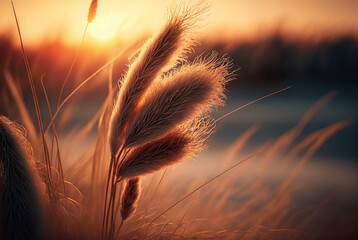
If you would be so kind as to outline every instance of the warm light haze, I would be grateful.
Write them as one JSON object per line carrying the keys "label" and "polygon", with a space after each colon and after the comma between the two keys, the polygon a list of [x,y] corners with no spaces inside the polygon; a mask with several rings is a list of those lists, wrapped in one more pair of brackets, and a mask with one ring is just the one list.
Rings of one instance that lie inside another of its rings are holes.
{"label": "warm light haze", "polygon": [[114,37],[118,29],[120,24],[120,19],[113,14],[107,14],[109,15],[97,16],[94,22],[89,25],[89,31],[91,35],[95,38],[99,40],[107,40]]}
{"label": "warm light haze", "polygon": [[[264,0],[243,1],[237,0],[211,0],[212,9],[203,24],[202,31],[208,32],[214,37],[219,33],[224,36],[246,38],[274,30],[279,27],[289,34],[296,35],[300,38],[313,35],[351,34],[358,35],[358,1],[350,0],[283,1],[279,0],[268,1]],[[40,0],[14,0],[23,32],[23,38],[28,42],[34,43],[41,39],[47,39],[60,38],[71,44],[80,42],[85,23],[88,6],[88,1],[84,0],[73,1],[69,0],[50,1]],[[98,15],[90,34],[99,41],[108,39],[118,33],[117,38],[122,38],[126,40],[140,37],[144,34],[149,34],[157,28],[163,18],[166,8],[174,1],[166,0],[154,0],[150,1],[142,0],[122,1],[109,0],[101,2],[98,8]],[[11,10],[10,1],[5,0],[0,2],[0,32],[7,31],[13,31],[15,27]]]}

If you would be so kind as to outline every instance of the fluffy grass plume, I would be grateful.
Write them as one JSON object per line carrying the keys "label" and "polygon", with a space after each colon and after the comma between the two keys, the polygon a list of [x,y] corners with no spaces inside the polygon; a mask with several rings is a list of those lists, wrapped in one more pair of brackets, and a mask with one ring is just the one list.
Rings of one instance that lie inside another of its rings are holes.
{"label": "fluffy grass plume", "polygon": [[0,207],[0,218],[1,230],[0,228],[1,239],[22,239],[26,240],[31,239],[40,239],[41,235],[42,215],[36,189],[31,174],[28,164],[30,153],[30,149],[29,144],[18,126],[3,116],[0,116],[0,159],[1,173],[0,190],[1,194]]}
{"label": "fluffy grass plume", "polygon": [[110,136],[109,136],[112,155],[117,153],[120,143],[120,137],[127,122],[134,113],[141,98],[145,92],[155,79],[171,68],[185,57],[186,53],[190,50],[194,43],[192,32],[197,21],[202,13],[206,11],[207,5],[203,4],[198,4],[190,7],[186,6],[180,6],[174,7],[170,10],[166,21],[161,30],[145,43],[136,59],[131,64],[127,73],[122,82],[122,86],[118,94],[112,114],[110,122]]}
{"label": "fluffy grass plume", "polygon": [[157,139],[173,129],[180,124],[192,119],[201,114],[206,113],[214,106],[223,105],[225,96],[224,91],[225,83],[230,79],[231,75],[228,69],[230,65],[226,59],[222,60],[217,60],[215,54],[205,60],[197,60],[192,64],[186,64],[179,68],[149,89],[150,93],[146,97],[138,113],[128,125],[128,129],[126,133],[124,147],[133,147]]}
{"label": "fluffy grass plume", "polygon": [[133,214],[136,209],[137,203],[138,198],[139,200],[140,192],[140,178],[136,177],[128,180],[121,200],[120,213],[121,213],[122,221],[124,221],[130,217]]}
{"label": "fluffy grass plume", "polygon": [[92,22],[94,19],[96,15],[98,5],[97,1],[98,2],[97,0],[92,0],[90,5],[88,13],[87,20],[88,23],[92,23]]}
{"label": "fluffy grass plume", "polygon": [[204,148],[204,142],[213,130],[214,125],[210,119],[200,119],[184,125],[174,130],[165,136],[159,139],[135,148],[127,157],[123,164],[117,169],[117,177],[122,178],[130,178],[149,174],[175,164],[179,162],[186,157],[192,156],[193,155]]}

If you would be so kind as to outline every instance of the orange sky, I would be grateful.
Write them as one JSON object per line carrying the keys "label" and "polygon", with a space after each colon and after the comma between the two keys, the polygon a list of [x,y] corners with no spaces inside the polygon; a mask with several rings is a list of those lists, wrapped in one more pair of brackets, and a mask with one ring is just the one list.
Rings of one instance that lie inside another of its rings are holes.
{"label": "orange sky", "polygon": [[[211,0],[211,9],[202,29],[203,34],[221,35],[225,34],[232,37],[244,37],[267,31],[279,25],[289,32],[300,33],[334,33],[338,32],[358,34],[358,0],[352,0],[248,0]],[[35,43],[44,38],[53,38],[62,35],[67,42],[74,43],[79,42],[86,22],[86,17],[90,0],[14,0],[24,40],[31,43]],[[98,17],[109,16],[110,22],[114,22],[117,27],[117,35],[124,40],[129,40],[144,33],[149,33],[157,27],[163,18],[165,9],[174,1],[170,0],[132,0],[128,1],[120,0],[99,0]],[[7,31],[14,29],[15,25],[11,10],[10,0],[1,0],[0,5],[0,32]]]}

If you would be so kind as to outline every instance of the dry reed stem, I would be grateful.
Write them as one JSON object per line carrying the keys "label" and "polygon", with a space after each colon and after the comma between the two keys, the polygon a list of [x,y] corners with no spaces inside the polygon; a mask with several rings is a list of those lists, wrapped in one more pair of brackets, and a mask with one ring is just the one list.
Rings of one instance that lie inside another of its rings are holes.
{"label": "dry reed stem", "polygon": [[[56,169],[59,173],[60,177],[60,182],[62,186],[63,191],[65,191],[64,179],[64,175],[63,171],[61,154],[60,150],[59,141],[57,133],[55,126],[55,124],[52,125],[53,131],[53,136],[55,141],[56,147],[56,156],[57,162]],[[43,82],[43,75],[40,80],[41,84],[45,97],[49,113],[50,118],[52,118],[52,113],[51,109],[50,104],[45,86]],[[52,161],[52,158],[51,159]]]}
{"label": "dry reed stem", "polygon": [[46,134],[54,122],[58,115],[60,111],[67,101],[73,96],[88,82],[92,79],[100,72],[114,62],[125,53],[127,49],[123,49],[125,50],[122,50],[115,56],[92,74],[87,78],[78,86],[64,99],[57,109],[52,118],[46,129],[45,134]]}
{"label": "dry reed stem", "polygon": [[81,41],[79,48],[71,64],[70,68],[62,85],[61,84],[61,89],[59,95],[57,104],[57,108],[59,108],[61,101],[62,95],[66,84],[69,79],[70,76],[72,72],[76,62],[80,55],[83,47],[85,37],[87,32],[88,26],[88,21],[87,23],[84,30]]}
{"label": "dry reed stem", "polygon": [[90,6],[88,13],[86,26],[85,27],[82,37],[81,43],[79,48],[73,60],[68,73],[67,74],[65,79],[61,87],[61,88],[58,100],[57,107],[58,108],[60,104],[63,91],[64,91],[64,88],[71,74],[75,64],[81,52],[83,45],[84,41],[87,31],[89,23],[91,23],[94,19],[96,15],[97,9],[97,0],[92,0]]}
{"label": "dry reed stem", "polygon": [[29,112],[26,107],[24,100],[19,91],[19,90],[16,85],[15,81],[12,76],[8,71],[4,71],[5,77],[5,79],[8,87],[14,99],[19,111],[21,118],[22,122],[26,129],[31,143],[37,145],[38,141],[38,135],[36,131],[35,127],[31,118]]}
{"label": "dry reed stem", "polygon": [[[118,161],[119,163],[119,158],[122,157],[122,153],[124,149],[123,147],[122,147],[117,156],[111,156],[107,177],[104,207],[103,216],[103,223],[102,227],[103,227],[102,235],[103,235],[105,239],[107,239],[108,233],[108,225],[109,221],[110,213],[113,212],[113,206],[115,198],[116,192],[116,184],[114,176],[115,176],[115,172]],[[109,201],[107,206],[108,192],[109,194]],[[112,225],[111,223],[110,228]]]}
{"label": "dry reed stem", "polygon": [[0,213],[0,235],[6,239],[40,239],[42,228],[42,216],[40,204],[35,186],[29,166],[31,154],[31,147],[23,134],[24,134],[20,127],[3,116],[0,116],[0,165],[2,168],[0,187],[1,198],[0,199],[1,208]]}
{"label": "dry reed stem", "polygon": [[112,154],[116,154],[119,148],[121,141],[120,137],[128,120],[135,114],[138,103],[146,91],[155,79],[166,71],[173,67],[179,62],[184,60],[185,56],[191,49],[194,44],[193,35],[193,29],[201,14],[206,11],[206,5],[202,4],[192,6],[191,8],[184,6],[173,8],[168,16],[167,20],[161,30],[145,43],[138,56],[132,63],[125,77],[122,81],[122,86],[117,97],[111,119],[110,126],[111,131],[109,136]]}
{"label": "dry reed stem", "polygon": [[254,100],[240,107],[239,107],[228,113],[215,120],[215,123],[232,114],[237,111],[242,109],[252,104],[269,97],[277,94],[286,90],[290,89],[293,86],[289,86],[287,87],[282,89],[271,93],[259,98]]}
{"label": "dry reed stem", "polygon": [[49,153],[48,148],[46,141],[45,136],[41,114],[35,87],[31,70],[27,56],[25,50],[23,43],[22,37],[18,20],[16,13],[14,4],[12,0],[11,0],[12,8],[16,23],[18,33],[21,46],[22,53],[24,60],[28,77],[29,82],[35,107],[38,124],[40,129],[43,148],[43,153],[44,155],[47,172],[46,178],[47,178],[46,184],[48,189],[48,193],[51,200],[52,198],[51,174],[51,165]]}

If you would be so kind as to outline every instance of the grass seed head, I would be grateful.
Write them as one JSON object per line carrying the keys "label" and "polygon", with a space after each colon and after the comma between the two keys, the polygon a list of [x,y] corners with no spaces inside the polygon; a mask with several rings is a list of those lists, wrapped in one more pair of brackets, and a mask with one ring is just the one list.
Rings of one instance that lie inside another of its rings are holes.
{"label": "grass seed head", "polygon": [[205,119],[199,119],[183,125],[174,130],[165,136],[161,138],[146,144],[140,146],[131,151],[117,171],[117,177],[128,178],[150,174],[170,166],[178,163],[185,158],[193,155],[204,148],[204,142],[211,133],[214,126],[213,121],[207,118]]}
{"label": "grass seed head", "polygon": [[210,57],[205,59],[197,59],[191,64],[186,64],[174,71],[152,87],[143,102],[138,113],[129,124],[125,137],[124,147],[134,147],[157,139],[174,129],[185,122],[207,113],[214,107],[224,104],[225,95],[224,92],[226,82],[232,78],[229,69],[230,63],[225,59],[217,59],[215,54]]}
{"label": "grass seed head", "polygon": [[129,218],[135,211],[137,206],[137,202],[139,198],[140,194],[140,178],[136,177],[128,180],[121,200],[120,213],[121,213],[122,221],[123,221]]}
{"label": "grass seed head", "polygon": [[87,20],[88,23],[92,23],[96,15],[98,5],[97,1],[98,2],[97,0],[92,0],[90,5],[88,13]]}

